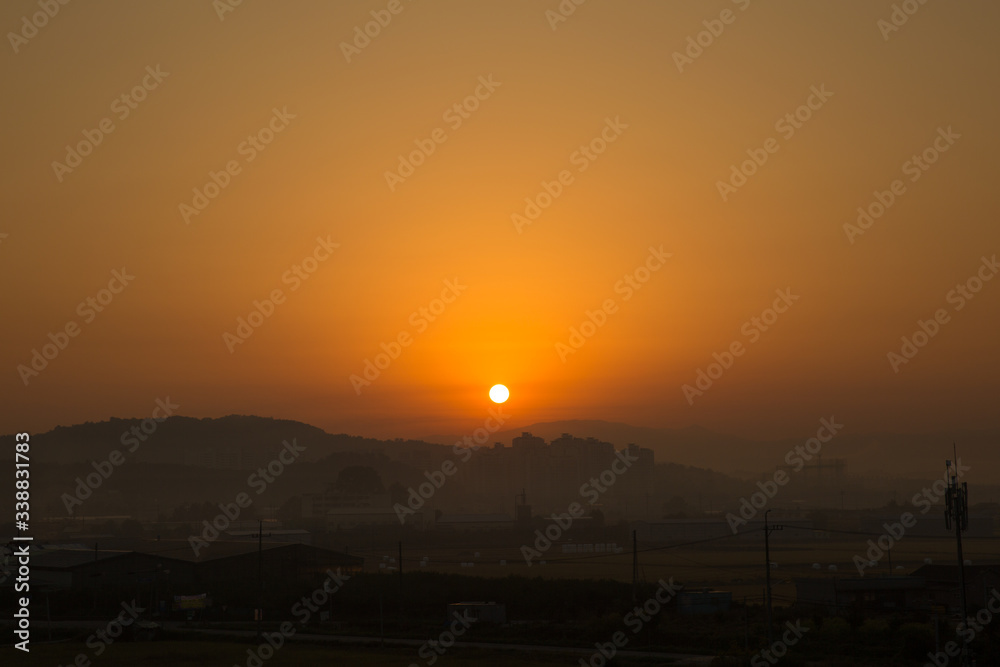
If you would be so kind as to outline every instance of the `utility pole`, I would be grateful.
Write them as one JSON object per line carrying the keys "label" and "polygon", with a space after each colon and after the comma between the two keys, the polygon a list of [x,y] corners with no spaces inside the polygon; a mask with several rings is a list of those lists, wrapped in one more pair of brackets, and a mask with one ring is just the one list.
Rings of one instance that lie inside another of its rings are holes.
{"label": "utility pole", "polygon": [[747,605],[746,596],[744,596],[743,603],[744,608],[745,624],[745,650],[749,655],[749,610]]}
{"label": "utility pole", "polygon": [[263,606],[264,595],[263,572],[262,543],[263,532],[262,529],[262,519],[258,519],[258,603],[257,626],[257,642],[262,641],[262,624],[264,607]]}
{"label": "utility pole", "polygon": [[[379,580],[379,608],[380,642],[380,646],[384,649],[384,630],[383,607],[383,601],[382,582]],[[379,575],[379,579],[381,579],[381,575]]]}
{"label": "utility pole", "polygon": [[[962,544],[962,532],[968,528],[968,496],[967,483],[958,484],[957,477],[958,461],[956,448],[954,452],[955,458],[955,472],[952,471],[952,461],[946,461],[948,482],[946,493],[946,526],[949,530],[954,526],[956,539],[959,576],[961,617],[961,626],[967,626],[967,607],[963,549]],[[961,657],[963,666],[969,665],[968,643],[963,642]]]}
{"label": "utility pole", "polygon": [[633,562],[632,579],[633,599],[633,603],[638,603],[638,598],[637,588],[638,580],[638,566],[637,543],[637,531],[633,529]]}
{"label": "utility pole", "polygon": [[769,554],[769,536],[772,531],[784,529],[782,525],[768,526],[768,515],[771,509],[765,510],[764,521],[765,546],[766,586],[765,592],[766,594],[766,615],[767,637],[767,646],[772,645],[772,604],[771,579],[770,573],[771,565]]}
{"label": "utility pole", "polygon": [[262,641],[262,627],[263,605],[263,580],[262,557],[262,520],[258,518],[258,603],[257,626],[257,633],[256,640],[258,643]]}
{"label": "utility pole", "polygon": [[[98,607],[98,591],[101,587],[96,585],[94,587],[94,599],[93,606],[96,611]],[[98,544],[99,543],[95,542],[94,547],[94,562],[96,563],[98,560]]]}

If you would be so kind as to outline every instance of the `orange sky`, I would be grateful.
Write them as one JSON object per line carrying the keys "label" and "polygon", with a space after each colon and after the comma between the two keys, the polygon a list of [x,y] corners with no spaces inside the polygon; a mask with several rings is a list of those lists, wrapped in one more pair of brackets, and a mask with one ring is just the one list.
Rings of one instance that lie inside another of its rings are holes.
{"label": "orange sky", "polygon": [[[948,294],[1000,250],[996,177],[999,6],[994,2],[928,3],[890,32],[891,2],[676,2],[591,0],[557,22],[558,1],[245,2],[220,16],[212,2],[69,2],[36,30],[26,26],[39,4],[18,0],[0,9],[8,42],[0,63],[3,80],[0,268],[4,308],[0,431],[31,431],[114,416],[149,416],[156,398],[168,396],[188,415],[256,414],[305,420],[329,430],[386,436],[462,433],[483,424],[489,385],[507,383],[514,424],[570,418],[600,418],[660,427],[695,424],[756,437],[799,434],[830,413],[857,431],[996,427],[1000,280],[985,283],[970,301]],[[940,308],[948,318],[911,361],[894,369],[888,355]],[[244,343],[223,337],[276,289],[283,300]],[[703,395],[684,394],[718,354],[739,342],[744,350]],[[402,333],[410,341],[369,386],[350,380]],[[844,228],[898,179],[896,201],[860,235]],[[757,337],[746,323],[773,304],[780,289],[800,297]],[[80,329],[37,375],[29,372],[33,355],[68,325]],[[606,322],[573,354],[556,347],[606,304]],[[87,305],[123,268],[134,277],[98,312]],[[764,162],[734,191],[719,186],[749,154]],[[387,22],[362,48],[345,47],[369,21]],[[905,164],[950,132],[933,165]],[[399,178],[400,157],[423,145],[422,164]],[[88,139],[101,140],[74,168],[66,149]],[[197,200],[212,171],[224,186],[212,200]],[[525,201],[546,192],[558,195],[536,216]]]}

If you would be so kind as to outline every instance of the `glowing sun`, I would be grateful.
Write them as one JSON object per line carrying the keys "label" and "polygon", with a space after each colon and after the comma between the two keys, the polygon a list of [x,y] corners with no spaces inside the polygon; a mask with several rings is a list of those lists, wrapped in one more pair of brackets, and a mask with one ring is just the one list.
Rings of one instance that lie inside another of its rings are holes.
{"label": "glowing sun", "polygon": [[509,391],[505,385],[497,384],[489,389],[489,395],[491,400],[496,403],[503,403],[509,398]]}

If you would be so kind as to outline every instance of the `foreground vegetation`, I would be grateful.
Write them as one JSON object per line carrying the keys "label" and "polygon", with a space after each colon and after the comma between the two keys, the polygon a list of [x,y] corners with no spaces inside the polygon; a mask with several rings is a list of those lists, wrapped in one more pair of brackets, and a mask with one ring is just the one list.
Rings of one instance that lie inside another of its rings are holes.
{"label": "foreground vegetation", "polygon": [[[204,641],[159,641],[143,643],[118,643],[111,645],[103,655],[92,660],[92,664],[110,667],[192,667],[246,665],[248,644],[238,642]],[[327,667],[331,665],[350,665],[354,667],[384,667],[388,665],[406,666],[415,662],[421,662],[414,648],[366,648],[300,644],[290,644],[283,647],[264,663],[268,667]],[[80,652],[92,658],[94,654],[82,643],[36,644],[31,652],[31,664],[46,665],[69,665]],[[450,667],[502,667],[511,664],[511,656],[492,654],[488,651],[455,649],[441,657],[435,664]],[[549,667],[567,664],[567,658],[556,656],[519,656],[515,664],[527,667]]]}

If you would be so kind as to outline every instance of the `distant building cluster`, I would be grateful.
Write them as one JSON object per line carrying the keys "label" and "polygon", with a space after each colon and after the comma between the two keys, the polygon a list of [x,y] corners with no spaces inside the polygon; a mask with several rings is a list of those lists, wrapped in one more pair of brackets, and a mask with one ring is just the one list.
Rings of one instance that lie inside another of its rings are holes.
{"label": "distant building cluster", "polygon": [[[650,500],[654,458],[653,450],[632,444],[619,451],[610,443],[593,438],[578,438],[566,433],[548,443],[544,439],[526,432],[514,438],[510,447],[500,443],[479,448],[457,465],[457,471],[440,496],[436,495],[426,506],[405,514],[405,523],[420,528],[467,530],[506,529],[527,521],[534,515],[565,511],[569,503],[578,502],[589,510],[596,509],[612,520],[650,516]],[[323,492],[302,494],[302,519],[323,520],[328,530],[351,529],[361,526],[398,525],[401,518],[389,493],[352,493],[338,488],[331,482]],[[399,460],[422,471],[437,471],[442,462],[423,451],[404,453]],[[588,494],[581,496],[585,484]]]}
{"label": "distant building cluster", "polygon": [[[512,446],[507,447],[500,443],[479,449],[464,467],[466,490],[483,505],[499,497],[512,503],[514,496],[523,493],[530,504],[539,512],[564,511],[568,502],[580,499],[582,485],[596,478],[599,488],[602,473],[609,470],[618,458],[613,444],[593,438],[578,438],[566,433],[546,444],[543,438],[525,432],[512,440]],[[614,483],[601,493],[598,503],[604,513],[639,516],[643,514],[654,466],[654,450],[630,444],[623,451],[633,463],[623,475],[621,484]]]}

